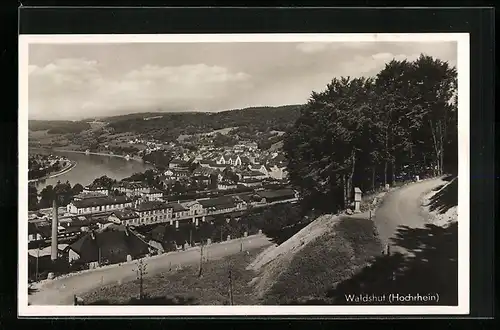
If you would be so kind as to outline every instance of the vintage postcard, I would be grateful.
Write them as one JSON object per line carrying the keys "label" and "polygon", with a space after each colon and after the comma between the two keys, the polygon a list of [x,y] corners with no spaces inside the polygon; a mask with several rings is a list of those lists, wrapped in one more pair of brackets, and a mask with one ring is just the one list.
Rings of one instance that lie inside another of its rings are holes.
{"label": "vintage postcard", "polygon": [[19,316],[34,316],[376,315],[467,314],[469,310],[469,35],[429,34],[57,35],[19,35]]}

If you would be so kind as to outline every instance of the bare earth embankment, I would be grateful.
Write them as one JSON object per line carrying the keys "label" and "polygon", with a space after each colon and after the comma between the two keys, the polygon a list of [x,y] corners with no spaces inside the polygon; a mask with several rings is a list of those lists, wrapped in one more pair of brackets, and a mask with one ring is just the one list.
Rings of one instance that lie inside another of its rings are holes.
{"label": "bare earth embankment", "polygon": [[[442,201],[443,191],[438,192],[447,182],[440,178],[408,184],[385,193],[378,193],[375,215],[371,220],[367,212],[351,216],[341,215],[323,215],[280,246],[272,246],[258,256],[249,268],[258,274],[251,282],[260,303],[265,304],[346,304],[345,293],[363,293],[388,291],[390,287],[398,287],[402,290],[424,289],[429,281],[422,273],[441,274],[433,277],[434,284],[444,288],[444,282],[453,283],[453,240],[448,240],[444,246],[428,246],[431,251],[435,248],[443,250],[443,260],[436,262],[425,254],[425,260],[431,260],[422,265],[423,257],[418,256],[419,251],[428,252],[422,245],[429,245],[426,239],[448,235],[453,239],[453,232],[435,230],[427,227],[435,217],[437,199],[429,196],[430,191]],[[386,242],[391,242],[395,250],[408,252],[412,257],[403,257],[397,253],[387,257],[381,253]],[[447,301],[453,301],[453,289],[446,288]],[[396,272],[401,281],[391,278]],[[434,201],[431,206],[427,204],[430,200]]]}
{"label": "bare earth embankment", "polygon": [[324,295],[327,290],[336,283],[352,276],[359,268],[364,266],[374,255],[380,254],[381,247],[378,241],[373,222],[366,218],[366,215],[349,216],[323,215],[280,246],[268,248],[248,267],[259,274],[251,283],[254,287],[255,293],[262,304],[291,304],[313,299]]}

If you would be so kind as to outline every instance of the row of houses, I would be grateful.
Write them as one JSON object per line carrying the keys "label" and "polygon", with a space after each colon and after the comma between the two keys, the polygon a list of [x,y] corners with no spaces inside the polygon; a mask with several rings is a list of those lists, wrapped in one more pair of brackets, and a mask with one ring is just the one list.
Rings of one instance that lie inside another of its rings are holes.
{"label": "row of houses", "polygon": [[[265,191],[255,194],[247,193],[238,195],[192,201],[184,203],[165,203],[157,201],[147,201],[133,208],[109,212],[96,216],[73,216],[61,218],[60,225],[58,232],[60,238],[70,232],[80,234],[69,244],[60,242],[58,246],[58,258],[69,267],[95,268],[107,264],[113,264],[127,262],[148,255],[166,252],[161,237],[155,240],[155,234],[160,234],[175,223],[175,229],[179,228],[179,220],[183,220],[187,223],[192,221],[197,226],[199,220],[213,223],[215,214],[223,214],[234,219],[240,218],[244,213],[245,206],[253,202],[263,205],[293,200],[297,197],[293,190],[285,190]],[[51,246],[39,248],[29,248],[28,254],[30,277],[35,274],[38,279],[39,274],[51,269]],[[50,225],[44,226],[29,224],[29,230],[30,240],[50,239]],[[145,236],[135,231],[135,226],[158,223],[151,234]],[[179,249],[188,244],[182,234],[177,236],[173,248]]]}
{"label": "row of houses", "polygon": [[[209,216],[246,210],[249,207],[266,205],[271,203],[295,201],[298,197],[295,191],[291,189],[282,189],[280,190],[266,190],[253,193],[242,193],[229,196],[224,196],[212,198],[207,198],[178,202],[154,200],[150,201],[133,200],[125,196],[112,197],[106,196],[72,201],[67,207],[67,213],[61,216],[59,220],[58,236],[59,240],[70,239],[92,229],[101,228],[109,224],[139,226],[163,223],[178,228],[182,224],[191,223],[198,227],[200,222],[206,221]],[[51,236],[50,217],[46,216],[44,221],[39,221],[35,219],[29,221],[28,234],[28,242],[49,240]]]}

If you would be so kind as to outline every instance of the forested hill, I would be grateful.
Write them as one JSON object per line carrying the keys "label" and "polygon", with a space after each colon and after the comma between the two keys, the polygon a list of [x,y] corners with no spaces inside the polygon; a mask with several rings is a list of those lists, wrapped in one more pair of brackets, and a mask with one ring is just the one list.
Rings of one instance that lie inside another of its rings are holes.
{"label": "forested hill", "polygon": [[[134,114],[115,117],[110,117],[105,119],[116,133],[125,132],[132,132],[140,134],[146,134],[161,140],[171,140],[175,139],[182,134],[189,134],[204,133],[229,127],[244,127],[258,131],[268,131],[273,130],[280,131],[284,131],[292,125],[299,116],[301,105],[288,105],[277,107],[256,107],[218,112],[213,113],[201,112],[165,113],[152,113]],[[152,120],[144,120],[149,117]]]}
{"label": "forested hill", "polygon": [[78,133],[88,129],[91,127],[90,124],[84,121],[59,121],[55,120],[51,121],[39,120],[28,120],[28,127],[30,131],[48,131],[49,134],[55,134]]}

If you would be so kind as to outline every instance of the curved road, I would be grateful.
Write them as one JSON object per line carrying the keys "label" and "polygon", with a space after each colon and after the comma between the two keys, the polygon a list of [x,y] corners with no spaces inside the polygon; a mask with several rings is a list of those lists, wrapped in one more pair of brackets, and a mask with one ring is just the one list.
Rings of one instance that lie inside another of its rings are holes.
{"label": "curved road", "polygon": [[[80,295],[104,285],[117,284],[135,280],[136,278],[136,261],[119,265],[113,265],[93,270],[90,270],[45,282],[36,287],[37,292],[27,297],[31,305],[73,305],[73,295]],[[152,257],[145,259],[147,276],[151,276],[170,269],[175,270],[178,265],[186,266],[199,263],[200,259],[200,248],[193,248],[188,250],[179,252],[174,252]],[[250,250],[267,246],[272,244],[268,238],[263,235],[255,235],[239,240],[238,239],[220,243],[214,243],[204,248],[204,257],[208,257],[208,261],[239,253],[241,243],[243,246],[243,250]]]}
{"label": "curved road", "polygon": [[[416,183],[409,184],[389,193],[384,197],[384,201],[375,212],[374,222],[378,230],[380,240],[384,247],[390,243],[390,239],[395,235],[399,226],[408,226],[412,228],[423,227],[427,222],[427,218],[423,212],[422,203],[422,198],[429,192],[438,187],[447,183],[440,178],[426,180]],[[391,252],[398,252],[405,253],[405,249],[391,244]]]}

